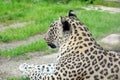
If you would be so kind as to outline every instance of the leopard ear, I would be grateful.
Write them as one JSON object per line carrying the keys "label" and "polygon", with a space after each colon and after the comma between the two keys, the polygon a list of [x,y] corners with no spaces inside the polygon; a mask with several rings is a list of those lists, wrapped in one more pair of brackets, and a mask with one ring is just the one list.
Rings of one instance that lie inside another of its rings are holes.
{"label": "leopard ear", "polygon": [[71,16],[77,17],[74,11],[73,10],[69,10],[68,16],[70,17]]}
{"label": "leopard ear", "polygon": [[70,29],[70,25],[68,21],[61,17],[61,21],[63,29],[63,31],[69,31]]}

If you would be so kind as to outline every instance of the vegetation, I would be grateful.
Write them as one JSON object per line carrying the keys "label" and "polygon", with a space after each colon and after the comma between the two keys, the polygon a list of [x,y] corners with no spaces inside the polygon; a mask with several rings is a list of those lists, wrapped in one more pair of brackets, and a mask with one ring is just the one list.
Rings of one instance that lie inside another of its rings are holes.
{"label": "vegetation", "polygon": [[[42,24],[37,25],[39,24],[29,24],[23,27],[14,28],[10,28],[0,33],[0,41],[3,42],[8,42],[18,40],[28,39],[27,38],[36,34],[44,33],[48,28],[46,23],[45,22]],[[43,27],[44,26],[46,27]]]}
{"label": "vegetation", "polygon": [[114,1],[109,1],[105,0],[107,1],[103,0],[95,0],[93,4],[98,5],[108,6],[111,7],[120,7],[120,2],[116,2],[113,0]]}
{"label": "vegetation", "polygon": [[47,46],[44,40],[43,39],[39,39],[41,40],[36,41],[33,43],[26,45],[24,45],[14,48],[15,49],[5,50],[0,51],[0,54],[1,56],[12,57],[22,54],[30,52],[38,51],[43,50],[47,50]]}
{"label": "vegetation", "polygon": [[[33,36],[37,34],[42,34],[47,31],[48,28],[51,22],[55,20],[60,16],[65,16],[67,12],[71,9],[75,10],[77,13],[78,17],[90,30],[95,38],[99,38],[105,35],[105,34],[109,34],[113,32],[120,32],[120,27],[117,27],[120,25],[119,20],[120,22],[120,15],[119,13],[113,14],[107,13],[109,12],[91,11],[87,11],[83,9],[82,10],[82,6],[86,6],[86,4],[79,1],[71,1],[67,4],[60,3],[60,2],[56,4],[56,3],[53,4],[49,2],[48,4],[47,1],[41,1],[37,2],[37,0],[29,0],[31,1],[25,0],[10,0],[8,1],[1,1],[0,6],[0,7],[2,10],[0,13],[0,23],[6,25],[8,25],[16,22],[27,21],[33,21],[36,23],[32,23],[27,25],[23,27],[13,28],[6,29],[5,31],[0,32],[0,42],[9,42],[13,41],[26,39],[31,36]],[[3,56],[14,56],[28,52],[32,51],[41,50],[41,47],[39,46],[45,47],[44,49],[46,49],[45,43],[43,39],[41,42],[39,41],[31,44],[20,46],[14,49],[8,50],[4,50],[0,51],[0,55]],[[37,45],[37,43],[41,44],[42,41],[43,41],[42,45]],[[6,5],[7,3],[7,7]],[[45,46],[42,46],[43,45]]]}
{"label": "vegetation", "polygon": [[[4,43],[21,40],[24,40],[28,38],[37,34],[44,34],[47,30],[52,22],[57,19],[61,16],[66,16],[66,14],[70,9],[75,10],[76,13],[81,22],[83,22],[90,30],[95,38],[97,39],[106,35],[107,34],[120,32],[120,26],[119,28],[120,22],[120,13],[118,13],[112,14],[105,11],[104,12],[96,11],[93,10],[87,11],[82,8],[84,5],[84,7],[90,4],[105,5],[107,6],[120,7],[120,6],[118,3],[112,2],[103,2],[103,0],[0,0],[0,10],[1,8],[0,15],[0,24],[5,25],[14,24],[12,23],[21,22],[28,22],[33,21],[35,22],[30,24],[23,26],[25,27],[9,28],[1,32],[0,33],[0,43]],[[42,39],[37,40],[39,41],[34,41],[33,43],[25,45],[19,46],[15,48],[7,50],[1,50],[0,52],[0,56],[10,57],[14,57],[30,52],[40,51],[44,51],[45,54],[48,54],[53,52],[57,50],[49,50],[44,40]],[[26,79],[10,78],[7,80],[28,80]]]}
{"label": "vegetation", "polygon": [[[23,1],[17,2],[20,1],[10,0],[14,2],[1,1],[4,3],[1,3],[0,8],[2,8],[2,10],[0,13],[0,23],[5,24],[11,24],[16,22],[27,21],[35,21],[35,23],[29,24],[21,28],[19,27],[14,29],[11,28],[6,30],[2,32],[0,32],[0,42],[8,42],[18,40],[28,39],[27,38],[36,34],[40,34],[45,32],[48,28],[51,22],[58,18],[60,16],[65,16],[68,11],[68,10],[72,9],[77,11],[78,12],[77,16],[78,14],[79,19],[89,27],[96,39],[97,38],[102,36],[106,33],[109,33],[117,31],[120,31],[120,30],[118,27],[119,24],[120,26],[119,20],[120,22],[120,18],[119,14],[110,14],[106,12],[92,11],[85,11],[80,7],[84,5],[80,2],[77,2],[73,1],[68,4],[61,4],[63,3],[58,4],[54,4],[43,2],[36,3],[36,1],[34,4],[30,2],[28,3],[27,3]],[[8,4],[7,6],[4,4]],[[109,28],[110,30],[106,29]],[[103,30],[100,30],[101,29]]]}
{"label": "vegetation", "polygon": [[78,16],[82,22],[84,22],[90,30],[92,33],[94,38],[95,37],[97,39],[111,33],[119,33],[120,31],[120,27],[117,27],[120,25],[119,20],[120,22],[120,13],[113,14],[107,13],[109,12],[105,12],[91,11],[83,11],[83,13],[82,11],[80,15],[78,15]]}

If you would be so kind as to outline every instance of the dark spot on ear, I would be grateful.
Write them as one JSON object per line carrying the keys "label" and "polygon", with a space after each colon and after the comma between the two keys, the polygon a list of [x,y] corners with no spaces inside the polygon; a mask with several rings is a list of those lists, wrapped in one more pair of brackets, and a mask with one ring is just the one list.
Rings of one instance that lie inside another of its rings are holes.
{"label": "dark spot on ear", "polygon": [[70,10],[68,16],[75,16],[76,18],[76,16],[73,10]]}
{"label": "dark spot on ear", "polygon": [[69,31],[70,29],[70,23],[69,25],[68,21],[64,20],[61,19],[61,20],[63,27],[63,31]]}
{"label": "dark spot on ear", "polygon": [[70,30],[70,26],[68,22],[66,21],[64,22],[63,23],[63,31],[69,31]]}

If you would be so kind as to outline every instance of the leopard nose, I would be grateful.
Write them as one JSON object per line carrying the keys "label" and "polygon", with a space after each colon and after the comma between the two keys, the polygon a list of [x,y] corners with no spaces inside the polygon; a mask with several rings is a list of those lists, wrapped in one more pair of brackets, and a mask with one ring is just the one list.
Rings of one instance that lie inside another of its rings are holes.
{"label": "leopard nose", "polygon": [[57,46],[52,43],[47,42],[47,45],[51,47],[52,48],[57,48],[55,47]]}

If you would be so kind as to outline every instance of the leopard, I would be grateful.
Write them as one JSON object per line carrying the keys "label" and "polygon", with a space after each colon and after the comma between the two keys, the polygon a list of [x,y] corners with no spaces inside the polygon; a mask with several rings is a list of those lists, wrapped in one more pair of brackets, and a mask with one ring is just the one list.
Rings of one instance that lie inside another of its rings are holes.
{"label": "leopard", "polygon": [[[44,38],[47,44],[52,48],[58,48],[58,56],[55,64],[53,63],[52,65],[54,66],[50,67],[47,65],[43,65],[35,67],[35,65],[30,67],[25,66],[26,64],[23,66],[22,64],[21,71],[27,71],[28,76],[30,80],[120,80],[120,54],[116,52],[105,49],[99,45],[89,30],[85,24],[81,22],[73,10],[69,10],[68,15],[63,17],[60,17],[52,23],[51,24],[48,30],[45,34],[45,36]],[[48,70],[47,72],[45,67],[44,69],[43,67],[47,66]]]}

